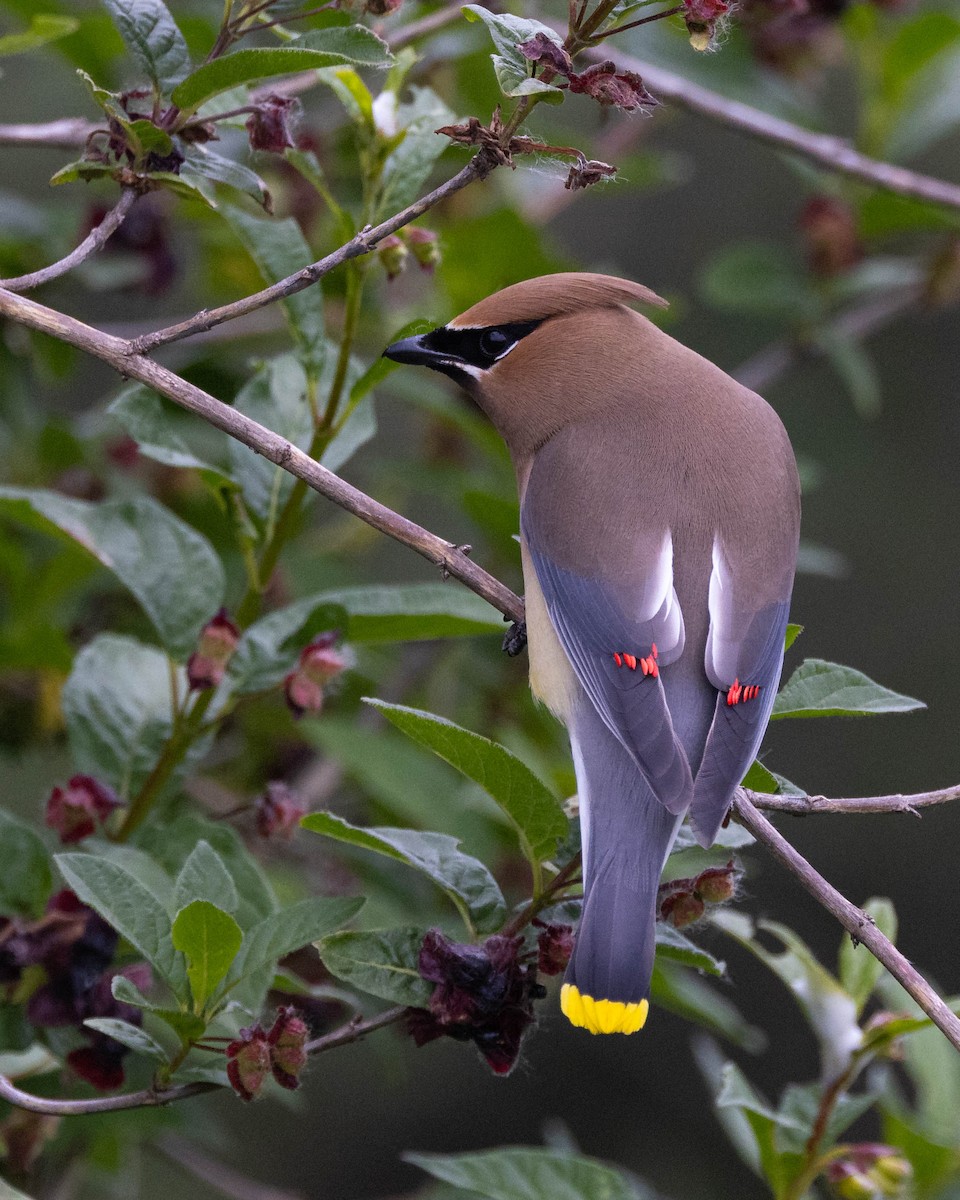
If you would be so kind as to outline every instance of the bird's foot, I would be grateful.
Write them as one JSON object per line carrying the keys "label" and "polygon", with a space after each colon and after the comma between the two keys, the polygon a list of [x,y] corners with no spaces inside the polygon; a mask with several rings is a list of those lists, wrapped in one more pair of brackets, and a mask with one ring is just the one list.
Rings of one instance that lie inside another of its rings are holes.
{"label": "bird's foot", "polygon": [[527,644],[526,621],[511,622],[510,628],[504,636],[501,649],[510,657],[514,657],[520,654],[525,648]]}

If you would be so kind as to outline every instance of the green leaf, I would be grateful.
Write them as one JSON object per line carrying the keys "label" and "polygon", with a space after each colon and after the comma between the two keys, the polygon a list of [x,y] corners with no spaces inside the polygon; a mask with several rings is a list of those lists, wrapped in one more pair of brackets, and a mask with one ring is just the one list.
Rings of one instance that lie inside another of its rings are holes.
{"label": "green leaf", "polygon": [[271,194],[264,180],[254,171],[242,164],[213,152],[203,145],[192,145],[179,172],[189,180],[194,173],[207,180],[224,185],[251,198],[268,213],[273,213],[273,204]]}
{"label": "green leaf", "polygon": [[771,771],[758,760],[755,760],[742,781],[742,786],[749,790],[773,795],[778,794],[803,796],[807,793],[780,775]]}
{"label": "green leaf", "polygon": [[506,96],[541,94],[555,103],[561,103],[564,97],[563,92],[556,86],[530,77],[530,63],[519,50],[519,44],[541,32],[559,47],[564,40],[554,29],[538,21],[507,14],[493,13],[479,5],[471,4],[462,9],[469,21],[483,21],[498,53],[491,55],[498,83]]}
{"label": "green leaf", "polygon": [[116,864],[123,868],[148,890],[166,911],[172,915],[176,911],[173,907],[173,880],[160,864],[143,850],[131,845],[108,841],[99,837],[85,842],[84,850]]}
{"label": "green leaf", "polygon": [[[267,284],[276,283],[306,267],[313,261],[313,255],[296,221],[289,217],[280,219],[255,216],[234,205],[224,204],[220,210],[253,259]],[[324,330],[323,297],[319,287],[315,286],[285,298],[282,305],[292,332],[302,355],[304,368],[310,378],[319,379],[326,358],[327,346]]]}
{"label": "green leaf", "polygon": [[129,49],[158,92],[166,97],[190,69],[190,55],[182,34],[162,0],[104,0],[105,5]]}
{"label": "green leaf", "polygon": [[[778,1114],[784,1119],[799,1124],[799,1128],[781,1126],[779,1141],[784,1150],[797,1154],[803,1154],[814,1125],[818,1117],[823,1093],[823,1085],[818,1083],[801,1086],[790,1085],[785,1089],[778,1108]],[[835,1100],[829,1112],[820,1151],[824,1152],[830,1149],[847,1128],[871,1109],[878,1099],[877,1092],[868,1091],[853,1095],[843,1090]]]}
{"label": "green leaf", "polygon": [[692,971],[660,957],[656,963],[651,982],[651,1000],[654,1005],[674,1013],[689,1022],[699,1025],[736,1046],[753,1053],[763,1050],[766,1040],[762,1032],[748,1023],[733,1003],[716,989]]}
{"label": "green leaf", "polygon": [[55,855],[55,862],[68,885],[80,899],[92,907],[138,951],[171,986],[176,993],[183,987],[183,964],[171,940],[171,923],[169,915],[151,892],[123,867],[91,854],[74,852]]}
{"label": "green leaf", "polygon": [[872,359],[856,339],[838,330],[837,325],[824,325],[816,333],[814,341],[836,372],[846,389],[858,414],[865,420],[876,419],[882,408],[880,379]]}
{"label": "green leaf", "polygon": [[373,644],[477,635],[503,632],[503,620],[495,609],[467,589],[440,584],[356,586],[321,592],[271,613],[251,625],[242,636],[228,669],[232,688],[242,692],[257,691],[274,686],[291,670],[302,647],[316,632],[344,627],[351,642]]}
{"label": "green leaf", "polygon": [[33,14],[28,29],[0,36],[0,57],[11,56],[30,51],[62,37],[72,34],[79,28],[80,22],[77,18],[53,14]]}
{"label": "green leaf", "polygon": [[27,825],[10,814],[0,810],[0,844],[3,848],[3,868],[0,872],[0,913],[16,912],[31,916],[39,916],[49,896],[53,884],[47,849],[39,835]]}
{"label": "green leaf", "polygon": [[[410,90],[412,97],[410,101],[397,106],[396,115],[397,127],[403,131],[403,139],[388,155],[384,164],[377,218],[381,219],[408,206],[418,197],[434,164],[447,147],[447,140],[435,132],[438,127],[450,124],[455,120],[455,115],[431,89],[413,86]],[[381,93],[378,104],[382,102],[384,95],[391,97],[394,93]]]}
{"label": "green leaf", "polygon": [[895,107],[901,104],[908,89],[918,74],[924,70],[937,58],[960,41],[960,21],[947,12],[927,11],[897,24],[896,32],[885,47],[882,68],[882,85],[888,104]]}
{"label": "green leaf", "polygon": [[304,645],[319,632],[344,628],[348,624],[344,608],[311,598],[271,613],[255,622],[244,631],[229,665],[228,674],[231,691],[238,693],[260,692],[275,687],[293,668]]}
{"label": "green leaf", "polygon": [[471,931],[491,932],[501,925],[506,914],[506,906],[498,885],[484,864],[462,852],[456,839],[442,834],[387,827],[358,828],[331,813],[315,812],[304,817],[301,823],[305,828],[338,841],[370,850],[411,866],[432,880],[450,897]]}
{"label": "green leaf", "polygon": [[804,629],[804,625],[793,623],[788,623],[785,633],[784,644],[785,651],[790,649],[793,644],[802,633]]}
{"label": "green leaf", "polygon": [[419,927],[404,927],[387,930],[335,933],[317,942],[317,949],[327,969],[339,979],[361,991],[393,1003],[414,1007],[426,1007],[435,985],[419,976],[418,959],[426,930]]}
{"label": "green leaf", "polygon": [[82,546],[123,583],[144,607],[162,641],[175,657],[183,659],[193,650],[199,631],[222,604],[226,581],[222,565],[209,540],[147,495],[92,504],[48,491],[4,487],[0,489],[0,511],[30,527],[61,536]]}
{"label": "green leaf", "polygon": [[170,135],[151,121],[142,118],[131,121],[126,130],[129,144],[139,160],[152,153],[160,155],[169,155],[173,149],[173,143]]}
{"label": "green leaf", "polygon": [[196,1008],[201,1010],[231,966],[242,944],[243,933],[233,917],[206,900],[197,900],[190,903],[177,914],[172,927],[172,939],[174,947],[185,955],[188,961],[187,972]]}
{"label": "green leaf", "polygon": [[50,186],[58,186],[65,183],[81,181],[89,182],[99,178],[112,177],[118,172],[115,164],[91,162],[86,160],[76,160],[64,166],[53,175],[49,181]]}
{"label": "green leaf", "polygon": [[196,900],[204,900],[229,913],[234,913],[239,905],[237,890],[222,859],[205,840],[200,840],[184,864],[176,880],[173,900],[174,910],[178,911]]}
{"label": "green leaf", "polygon": [[[342,420],[338,423],[336,432],[322,453],[320,459],[321,465],[336,473],[364,445],[376,435],[377,429],[376,412],[371,398],[353,400],[354,389],[351,385],[349,403],[343,411]],[[348,385],[356,375],[359,369],[353,359],[347,377]]]}
{"label": "green leaf", "polygon": [[114,1018],[90,1018],[83,1021],[85,1026],[114,1039],[135,1052],[145,1054],[158,1060],[166,1064],[169,1060],[166,1050],[151,1035],[141,1028],[126,1021]]}
{"label": "green leaf", "polygon": [[[77,768],[111,785],[123,798],[136,794],[152,770],[171,732],[170,662],[162,652],[130,638],[107,634],[98,637],[78,654],[60,699],[71,749]],[[173,783],[206,751],[210,739],[199,739],[172,776]],[[178,671],[178,685],[183,695],[186,686],[183,673]]]}
{"label": "green leaf", "polygon": [[365,697],[366,702],[383,714],[393,725],[449,763],[462,774],[480,785],[498,804],[516,830],[524,853],[534,866],[554,854],[559,840],[566,836],[568,823],[559,800],[524,763],[504,747],[434,714]]}
{"label": "green leaf", "polygon": [[817,659],[807,659],[794,673],[778,694],[773,708],[772,719],[800,717],[851,716],[907,712],[927,707],[923,702],[894,692],[876,683],[855,669]]}
{"label": "green leaf", "polygon": [[386,44],[370,30],[361,25],[315,30],[302,36],[294,43],[283,47],[266,49],[242,49],[215,59],[196,69],[174,91],[172,100],[183,112],[189,114],[219,93],[233,87],[270,77],[351,63],[363,66],[386,67],[393,59]]}
{"label": "green leaf", "polygon": [[242,948],[231,973],[231,982],[266,967],[272,968],[277,959],[314,942],[339,929],[359,911],[364,902],[363,898],[325,897],[310,897],[269,916],[247,931]]}
{"label": "green leaf", "polygon": [[208,820],[190,812],[183,812],[170,821],[145,823],[136,833],[137,843],[149,851],[152,857],[176,875],[199,841],[205,840],[223,861],[238,893],[239,904],[234,914],[242,929],[246,931],[277,910],[277,903],[267,878],[259,864],[249,851],[237,831],[222,822]]}
{"label": "green leaf", "polygon": [[[759,921],[755,929],[749,917],[731,910],[716,910],[711,916],[712,923],[737,940],[778,976],[791,992],[803,1011],[820,1044],[824,1078],[835,1078],[848,1068],[851,1054],[861,1047],[862,1036],[857,1019],[857,1005],[840,984],[815,958],[807,945],[790,928],[771,921]],[[782,943],[784,949],[778,953],[770,950],[756,937],[756,929],[770,933]]]}
{"label": "green leaf", "polygon": [[[883,970],[882,965],[862,943],[855,944],[849,935],[844,934],[840,947],[838,964],[840,981],[845,989],[854,999],[858,1017],[862,1014],[864,1007],[874,990]],[[895,941],[897,929],[897,916],[892,902],[888,898],[875,897],[868,900],[863,906],[863,910],[871,920],[890,941]]]}
{"label": "green leaf", "polygon": [[719,310],[791,319],[814,318],[820,310],[821,303],[809,282],[787,250],[776,243],[745,243],[726,249],[712,259],[700,280],[700,291],[706,301]]}
{"label": "green leaf", "polygon": [[[228,478],[220,466],[215,465],[194,448],[180,430],[181,426],[187,429],[196,428],[197,424],[183,421],[183,411],[177,405],[141,384],[131,384],[123,388],[107,408],[107,412],[117,420],[136,442],[139,452],[157,461],[174,467],[199,469],[215,473],[225,480]],[[225,453],[227,444],[224,439],[223,446]]]}
{"label": "green leaf", "polygon": [[636,1194],[630,1182],[620,1173],[600,1162],[577,1154],[549,1149],[518,1147],[502,1147],[492,1150],[459,1155],[408,1153],[403,1155],[404,1160],[418,1166],[435,1178],[491,1200],[627,1200],[636,1200]]}
{"label": "green leaf", "polygon": [[777,1133],[781,1131],[798,1131],[804,1128],[789,1115],[775,1112],[763,1101],[737,1066],[730,1061],[723,1068],[715,1101],[719,1114],[725,1109],[731,1109],[740,1114],[752,1133],[754,1144],[752,1152],[741,1136],[733,1138],[750,1165],[770,1183],[775,1196],[779,1197],[788,1167],[777,1144]]}
{"label": "green leaf", "polygon": [[[245,415],[263,424],[303,450],[308,450],[312,438],[313,424],[307,397],[307,380],[304,369],[294,356],[286,354],[267,361],[237,394],[234,407]],[[247,507],[262,519],[281,510],[295,483],[293,476],[237,440],[231,439],[229,449],[232,477],[240,483]]]}
{"label": "green leaf", "polygon": [[667,959],[715,976],[724,976],[726,972],[726,964],[697,945],[683,933],[665,922],[658,921],[655,929],[656,955],[658,960]]}

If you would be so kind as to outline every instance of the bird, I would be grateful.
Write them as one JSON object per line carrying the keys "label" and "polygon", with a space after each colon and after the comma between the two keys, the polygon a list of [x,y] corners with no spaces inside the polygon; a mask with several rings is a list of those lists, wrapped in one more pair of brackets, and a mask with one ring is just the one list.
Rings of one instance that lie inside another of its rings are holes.
{"label": "bird", "polygon": [[698,843],[712,845],[764,735],[779,684],[799,539],[800,489],[795,459],[784,425],[766,401],[636,311],[636,305],[666,308],[666,302],[642,284],[601,274],[564,272],[518,282],[490,295],[439,328],[392,343],[383,354],[394,362],[429,366],[458,382],[488,417],[507,444],[517,481],[531,691],[567,726],[577,781],[583,864],[583,903],[575,944],[561,989],[561,1009],[573,1024],[596,1034],[634,1033],[647,1021],[660,876],[685,816]]}

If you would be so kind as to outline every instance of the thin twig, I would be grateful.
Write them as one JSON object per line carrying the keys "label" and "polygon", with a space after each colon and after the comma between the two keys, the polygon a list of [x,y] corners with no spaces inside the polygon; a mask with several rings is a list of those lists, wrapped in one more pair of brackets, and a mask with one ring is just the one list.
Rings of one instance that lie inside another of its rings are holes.
{"label": "thin twig", "polygon": [[160,1107],[214,1090],[220,1090],[220,1085],[210,1082],[198,1082],[179,1085],[163,1090],[148,1089],[116,1096],[77,1100],[51,1099],[36,1096],[20,1089],[7,1077],[0,1073],[0,1098],[19,1107],[42,1115],[65,1116],[99,1114],[146,1107]]}
{"label": "thin twig", "polygon": [[[918,199],[960,210],[960,185],[921,174],[896,165],[871,158],[859,152],[845,139],[815,132],[713,91],[652,63],[625,55],[618,55],[618,63],[621,68],[639,73],[654,94],[720,124],[816,162],[829,170],[850,176],[899,195]],[[587,51],[587,56],[600,61],[607,57],[606,50]]]}
{"label": "thin twig", "polygon": [[130,343],[127,353],[135,355],[151,352],[161,345],[188,337],[302,291],[345,262],[369,253],[378,243],[447,198],[473,182],[483,179],[494,169],[495,163],[481,152],[454,176],[410,206],[376,226],[361,230],[356,236],[333,252],[279,282],[230,304],[201,312],[185,321],[140,337]]}
{"label": "thin twig", "polygon": [[737,819],[801,884],[849,933],[854,940],[865,945],[878,960],[915,1000],[922,1010],[945,1035],[956,1049],[960,1051],[960,1021],[924,978],[863,911],[851,903],[825,879],[814,868],[778,831],[758,810],[741,789],[734,800],[734,811]]}
{"label": "thin twig", "polygon": [[139,194],[132,189],[124,189],[118,202],[71,253],[46,267],[34,272],[0,281],[0,287],[12,292],[27,291],[60,277],[84,261],[101,248],[122,224]]}
{"label": "thin twig", "polygon": [[15,145],[61,149],[74,149],[85,145],[89,136],[100,126],[81,118],[64,118],[48,122],[32,123],[0,124],[0,145]]}
{"label": "thin twig", "polygon": [[822,796],[804,796],[767,794],[743,789],[743,793],[756,808],[804,816],[823,813],[842,814],[907,813],[920,817],[919,809],[947,803],[960,798],[960,784],[938,790],[914,794],[892,794],[867,797],[829,798]]}
{"label": "thin twig", "polygon": [[401,1019],[408,1010],[403,1006],[396,1006],[370,1018],[364,1019],[355,1018],[340,1028],[307,1043],[305,1048],[308,1054],[315,1055],[362,1039],[370,1033],[395,1023]]}
{"label": "thin twig", "polygon": [[[395,33],[387,35],[386,40],[391,50],[399,50],[414,41],[436,32],[462,17],[463,9],[459,3],[448,7],[439,9],[398,29]],[[493,4],[494,10],[499,6]]]}
{"label": "thin twig", "polygon": [[378,502],[340,478],[285,439],[148,358],[131,352],[131,345],[29,299],[0,289],[0,313],[89,353],[113,367],[125,377],[134,378],[232,436],[377,529],[410,547],[448,574],[458,578],[514,622],[523,619],[523,602],[500,582],[474,563],[458,545],[443,539]]}

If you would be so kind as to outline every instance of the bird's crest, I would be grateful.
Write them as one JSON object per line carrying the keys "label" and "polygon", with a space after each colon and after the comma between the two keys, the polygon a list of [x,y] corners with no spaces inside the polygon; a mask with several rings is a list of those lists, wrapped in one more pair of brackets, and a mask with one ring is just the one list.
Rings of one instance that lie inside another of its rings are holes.
{"label": "bird's crest", "polygon": [[497,324],[537,320],[574,313],[595,308],[607,308],[623,304],[646,304],[664,308],[668,306],[666,301],[645,286],[631,281],[599,274],[570,272],[552,274],[514,284],[480,301],[448,324],[453,328],[485,327]]}

